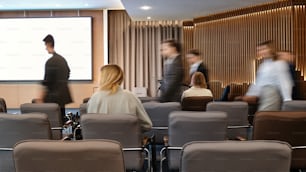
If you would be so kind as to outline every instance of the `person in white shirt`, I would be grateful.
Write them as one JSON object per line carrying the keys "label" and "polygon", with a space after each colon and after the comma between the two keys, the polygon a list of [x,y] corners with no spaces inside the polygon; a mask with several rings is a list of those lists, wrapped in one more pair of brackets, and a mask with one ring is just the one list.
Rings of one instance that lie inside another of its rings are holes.
{"label": "person in white shirt", "polygon": [[245,97],[242,99],[248,101],[254,99],[259,99],[259,104],[258,111],[276,111],[281,110],[282,101],[292,101],[292,89],[293,83],[290,75],[288,66],[286,62],[282,60],[277,60],[277,57],[271,47],[272,41],[266,41],[261,43],[257,46],[257,51],[259,56],[263,58],[263,62],[259,67],[256,78],[256,84],[250,86],[247,92]]}
{"label": "person in white shirt", "polygon": [[129,91],[123,90],[120,86],[123,80],[123,71],[118,65],[110,64],[111,65],[106,65],[101,68],[100,73],[100,90],[93,94],[89,100],[87,104],[87,113],[92,113],[115,114],[130,114],[135,115],[138,117],[142,131],[146,131],[150,130],[152,126],[152,122],[145,110],[140,100],[133,94]]}
{"label": "person in white shirt", "polygon": [[207,90],[207,86],[204,75],[200,72],[194,72],[193,76],[192,74],[191,83],[192,87],[187,90],[184,91],[181,98],[182,100],[185,97],[202,96],[209,96],[213,97],[213,96],[212,92],[208,89]]}

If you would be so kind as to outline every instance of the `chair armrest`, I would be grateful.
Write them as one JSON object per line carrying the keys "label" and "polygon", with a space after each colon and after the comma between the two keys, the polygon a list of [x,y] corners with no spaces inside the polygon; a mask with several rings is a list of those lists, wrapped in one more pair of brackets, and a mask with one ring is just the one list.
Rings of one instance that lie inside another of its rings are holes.
{"label": "chair armrest", "polygon": [[249,125],[239,125],[235,126],[228,126],[227,129],[235,129],[246,128],[250,128],[253,126]]}
{"label": "chair armrest", "polygon": [[306,149],[306,146],[292,146],[291,148],[292,150],[299,149]]}
{"label": "chair armrest", "polygon": [[63,130],[63,127],[52,127],[51,130]]}
{"label": "chair armrest", "polygon": [[168,127],[153,127],[150,129],[161,130],[168,130]]}

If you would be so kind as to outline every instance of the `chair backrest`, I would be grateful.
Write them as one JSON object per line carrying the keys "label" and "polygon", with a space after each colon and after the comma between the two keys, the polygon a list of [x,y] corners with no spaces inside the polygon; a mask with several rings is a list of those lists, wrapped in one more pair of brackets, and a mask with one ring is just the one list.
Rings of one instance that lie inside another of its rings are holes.
{"label": "chair backrest", "polygon": [[0,112],[2,112],[6,113],[7,112],[7,108],[6,103],[4,98],[0,98]]}
{"label": "chair backrest", "polygon": [[[136,115],[124,114],[83,114],[81,117],[81,123],[83,139],[106,139],[115,140],[121,143],[124,148],[142,148],[142,139],[140,126]],[[143,165],[143,157],[141,152],[124,152],[126,168],[136,170],[141,169]]]}
{"label": "chair backrest", "polygon": [[14,158],[15,162],[16,172],[29,172],[27,171],[36,172],[49,171],[64,172],[87,171],[102,171],[121,172],[125,172],[124,162],[123,157],[122,149],[120,143],[115,141],[105,140],[76,141],[71,142],[69,141],[58,141],[52,140],[48,141],[42,140],[26,140],[28,141],[19,142],[14,148]]}
{"label": "chair backrest", "polygon": [[[286,112],[282,111],[274,112],[266,112],[262,111],[255,114],[253,137],[254,140],[278,140],[288,142],[292,146],[306,146],[306,112]],[[292,168],[306,168],[306,159],[304,158],[306,155],[306,149],[298,149],[293,151],[292,162]]]}
{"label": "chair backrest", "polygon": [[[180,111],[181,109],[181,104],[178,102],[169,102],[165,103],[153,102],[145,102],[147,103],[143,103],[143,105],[151,120],[153,124],[153,127],[168,127],[168,123],[169,115],[172,111]],[[147,134],[152,135],[156,136],[155,137],[155,142],[158,143],[162,144],[163,142],[163,137],[167,135],[168,134],[168,130],[164,130],[154,129],[154,128]]]}
{"label": "chair backrest", "polygon": [[[51,127],[62,127],[63,125],[62,116],[60,108],[58,104],[54,103],[26,103],[20,105],[20,110],[22,114],[26,113],[39,112],[47,114],[48,118],[50,122]],[[52,139],[61,139],[62,137],[62,135],[61,130],[53,130],[52,133]]]}
{"label": "chair backrest", "polygon": [[191,97],[185,97],[183,98],[181,103],[182,107],[182,110],[189,111],[206,111],[206,107],[207,103],[213,101],[213,97],[209,96],[193,96]]}
{"label": "chair backrest", "polygon": [[[227,123],[227,117],[226,113],[222,112],[195,112],[181,111],[171,112],[169,119],[169,146],[174,147],[181,147],[185,144],[192,141],[217,141],[226,139]],[[168,165],[170,169],[179,169],[179,163],[180,151],[169,151],[168,156]]]}
{"label": "chair backrest", "polygon": [[306,111],[306,101],[304,100],[295,100],[291,101],[287,101],[283,102],[282,107],[282,111]]}
{"label": "chair backrest", "polygon": [[[18,142],[22,140],[29,139],[51,139],[51,135],[50,126],[47,116],[48,115],[35,113],[21,115],[0,113],[0,148],[12,148]],[[10,151],[0,150],[0,171],[11,172],[15,171],[13,163],[12,152]]]}
{"label": "chair backrest", "polygon": [[184,145],[181,156],[181,172],[209,171],[219,172],[230,171],[248,172],[252,171],[269,172],[286,172],[290,171],[291,149],[290,145],[284,142],[276,141],[246,141],[242,142],[236,141],[222,141],[218,142],[192,142]]}
{"label": "chair backrest", "polygon": [[[211,102],[207,104],[207,111],[222,111],[227,113],[228,121],[228,125],[231,126],[242,126],[249,125],[248,116],[248,104],[245,102],[241,102],[235,101],[233,102]],[[247,128],[236,128],[234,129],[228,129],[228,138],[230,139],[234,139],[238,136],[242,137],[247,138]]]}
{"label": "chair backrest", "polygon": [[80,115],[88,113],[87,112],[87,103],[82,103],[81,105],[80,103],[79,112],[80,110]]}
{"label": "chair backrest", "polygon": [[176,111],[170,113],[169,120],[169,146],[182,146],[186,143],[192,141],[211,141],[224,140],[226,139],[227,121],[227,117],[226,113],[222,112],[202,112],[180,111]]}

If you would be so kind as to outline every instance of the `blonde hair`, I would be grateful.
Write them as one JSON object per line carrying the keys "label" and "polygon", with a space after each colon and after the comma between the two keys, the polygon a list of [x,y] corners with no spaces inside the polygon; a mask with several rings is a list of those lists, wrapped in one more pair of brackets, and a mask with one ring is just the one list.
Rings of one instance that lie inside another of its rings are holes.
{"label": "blonde hair", "polygon": [[123,72],[121,68],[117,65],[113,64],[109,64],[102,67],[101,66],[100,73],[100,90],[109,91],[110,91],[110,94],[117,92],[118,88],[122,82],[123,80]]}
{"label": "blonde hair", "polygon": [[191,82],[192,80],[192,85],[195,86],[202,88],[207,88],[207,84],[204,76],[201,72],[195,72],[192,76]]}

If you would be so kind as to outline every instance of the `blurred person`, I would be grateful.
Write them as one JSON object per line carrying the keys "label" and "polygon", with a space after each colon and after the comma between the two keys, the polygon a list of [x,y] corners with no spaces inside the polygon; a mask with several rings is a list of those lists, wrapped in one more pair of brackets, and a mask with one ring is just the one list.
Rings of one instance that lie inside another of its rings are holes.
{"label": "blurred person", "polygon": [[124,90],[120,87],[121,83],[123,82],[124,76],[122,69],[117,65],[112,64],[103,66],[100,70],[100,81],[99,86],[100,84],[99,90],[91,96],[87,104],[87,113],[97,113],[112,114],[116,114],[120,113],[136,115],[138,117],[142,131],[147,131],[151,129],[152,125],[151,119],[150,119],[143,106],[139,99],[132,93],[130,91]]}
{"label": "blurred person", "polygon": [[192,49],[188,51],[186,55],[188,63],[189,63],[190,67],[189,74],[191,79],[193,73],[197,72],[201,72],[204,75],[206,83],[208,83],[209,82],[208,77],[208,70],[206,66],[205,66],[203,62],[200,58],[201,53],[200,52],[200,51],[196,49]]}
{"label": "blurred person", "polygon": [[258,69],[255,84],[251,85],[247,91],[246,96],[242,97],[242,100],[249,102],[254,102],[259,101],[258,111],[277,111],[281,109],[281,105],[282,101],[291,101],[292,99],[291,92],[292,94],[292,80],[289,73],[289,69],[287,63],[282,60],[277,60],[277,57],[272,47],[272,41],[266,41],[261,43],[257,47],[257,52],[259,57],[263,58],[263,62],[260,65]]}
{"label": "blurred person", "polygon": [[63,57],[55,52],[54,46],[55,44],[53,36],[49,34],[43,40],[45,43],[46,49],[49,54],[52,54],[52,57],[48,59],[45,65],[45,69],[44,80],[43,79],[42,84],[44,87],[44,91],[42,92],[41,99],[37,102],[56,103],[59,105],[61,109],[62,117],[63,122],[64,122],[65,110],[65,105],[72,102],[72,100],[70,92],[68,85],[68,81],[70,74],[70,69],[67,62],[64,57]]}
{"label": "blurred person", "polygon": [[191,78],[191,83],[192,87],[187,90],[184,91],[182,95],[182,99],[185,97],[202,96],[208,96],[213,97],[212,92],[208,89],[207,88],[207,84],[204,77],[203,73],[199,72],[194,72]]}
{"label": "blurred person", "polygon": [[163,79],[162,79],[160,88],[161,94],[159,100],[161,102],[180,102],[181,94],[181,89],[183,80],[184,72],[182,64],[182,61],[180,53],[181,53],[181,44],[174,40],[167,40],[162,42],[161,47],[161,53],[164,58]]}

